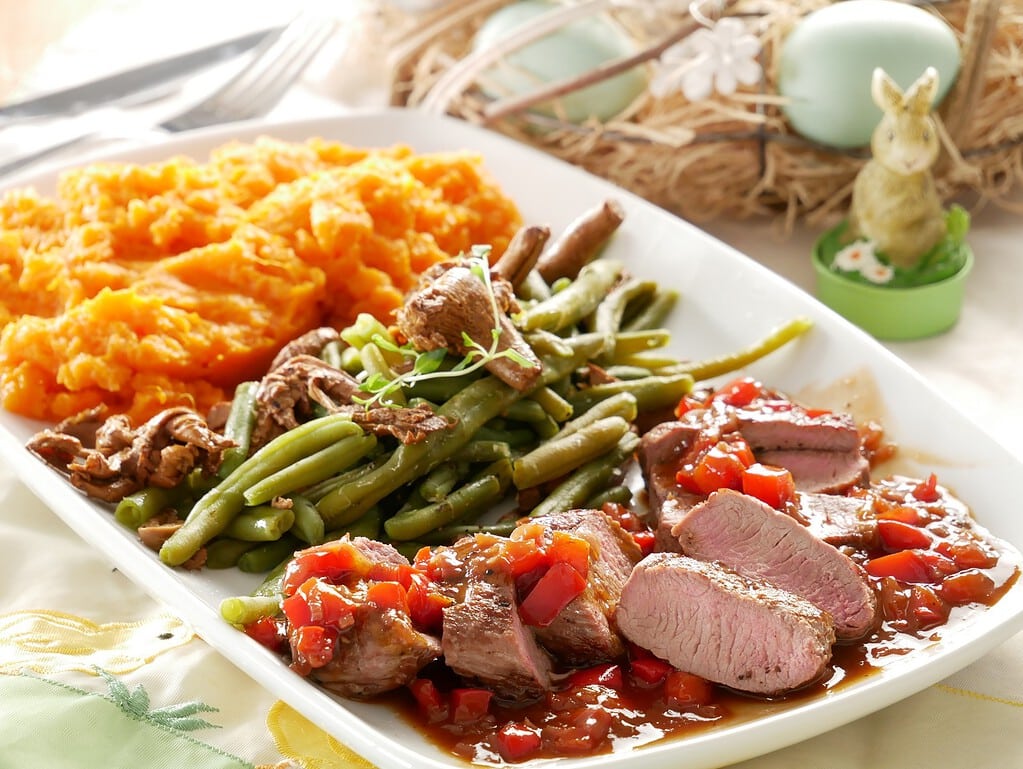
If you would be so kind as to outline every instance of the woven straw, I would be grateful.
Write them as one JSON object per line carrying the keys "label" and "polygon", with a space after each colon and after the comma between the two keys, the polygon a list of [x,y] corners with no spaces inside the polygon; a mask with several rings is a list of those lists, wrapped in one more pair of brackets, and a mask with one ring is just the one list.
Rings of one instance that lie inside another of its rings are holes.
{"label": "woven straw", "polygon": [[[818,146],[794,132],[783,117],[776,89],[779,49],[788,31],[806,14],[829,3],[818,0],[723,0],[711,16],[741,15],[761,41],[762,84],[727,97],[717,95],[702,102],[688,102],[680,93],[659,99],[645,93],[613,120],[576,125],[557,119],[557,100],[547,100],[548,116],[537,112],[529,99],[487,100],[475,85],[478,77],[501,51],[472,55],[472,36],[487,17],[510,0],[453,0],[432,15],[412,18],[399,14],[388,20],[392,103],[450,114],[485,125],[587,169],[691,220],[782,213],[789,224],[800,218],[819,225],[834,220],[846,210],[855,174],[870,155],[867,149],[844,151]],[[945,151],[934,171],[940,197],[978,207],[990,201],[1010,208],[1016,184],[1023,179],[1023,0],[951,0],[922,7],[944,19],[957,34],[963,56],[961,72],[938,114]],[[658,38],[646,32],[641,6],[584,0],[578,4],[612,16],[634,37],[641,53],[618,66],[613,62],[580,81],[552,85],[545,93],[563,94],[639,61],[650,61],[700,25],[690,10],[661,13]]]}

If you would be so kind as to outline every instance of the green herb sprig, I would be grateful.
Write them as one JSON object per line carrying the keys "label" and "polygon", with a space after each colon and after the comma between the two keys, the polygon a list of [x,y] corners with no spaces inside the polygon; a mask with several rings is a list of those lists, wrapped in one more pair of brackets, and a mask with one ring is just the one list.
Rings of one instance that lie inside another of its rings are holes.
{"label": "green herb sprig", "polygon": [[371,394],[369,398],[353,398],[354,401],[369,408],[375,405],[395,406],[388,396],[401,389],[413,386],[423,381],[464,376],[483,368],[492,361],[506,357],[524,368],[533,368],[536,364],[512,348],[498,350],[502,333],[501,315],[491,278],[489,260],[490,246],[473,246],[465,265],[472,274],[483,282],[489,301],[493,320],[490,332],[490,345],[486,347],[462,331],[462,342],[467,351],[462,359],[450,369],[440,369],[450,352],[446,347],[423,352],[416,350],[410,342],[399,346],[392,340],[378,333],[372,336],[371,341],[382,349],[410,360],[412,364],[409,370],[391,380],[376,372],[360,384],[361,391]]}

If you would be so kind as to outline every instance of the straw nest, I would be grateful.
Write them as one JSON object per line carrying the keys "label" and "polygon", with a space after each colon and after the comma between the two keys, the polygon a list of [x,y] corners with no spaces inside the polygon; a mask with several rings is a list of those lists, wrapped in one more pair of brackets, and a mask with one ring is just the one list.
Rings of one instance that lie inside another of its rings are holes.
{"label": "straw nest", "polygon": [[[689,103],[680,93],[658,98],[646,92],[612,120],[574,124],[538,112],[530,99],[487,100],[476,86],[482,68],[470,55],[473,35],[486,18],[510,0],[453,0],[430,15],[413,17],[398,13],[387,20],[391,103],[447,113],[485,125],[583,167],[691,220],[782,214],[789,225],[799,218],[822,225],[845,214],[855,174],[869,156],[869,150],[838,150],[816,145],[794,132],[783,116],[776,88],[778,51],[787,33],[802,16],[829,3],[819,0],[718,0],[708,15],[741,15],[761,42],[762,83],[729,96]],[[1011,207],[1015,185],[1023,178],[1023,0],[950,0],[922,6],[945,19],[958,36],[964,64],[938,115],[945,151],[934,171],[940,196],[976,207],[991,202]],[[665,3],[654,25],[642,5],[584,0],[576,5],[611,14],[637,41],[638,60],[648,62],[698,27],[693,9]],[[563,94],[586,84],[577,80],[548,86],[548,93]]]}

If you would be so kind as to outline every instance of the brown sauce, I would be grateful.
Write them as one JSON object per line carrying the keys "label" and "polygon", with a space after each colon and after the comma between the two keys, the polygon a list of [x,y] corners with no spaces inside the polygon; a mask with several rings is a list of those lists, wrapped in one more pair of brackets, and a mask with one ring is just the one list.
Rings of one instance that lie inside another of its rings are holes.
{"label": "brown sauce", "polygon": [[[896,509],[913,508],[920,516],[920,527],[932,537],[931,552],[948,554],[947,561],[960,556],[963,563],[935,573],[932,584],[905,583],[888,576],[869,576],[878,597],[882,616],[875,630],[860,642],[835,645],[829,669],[817,683],[775,699],[756,698],[715,685],[709,702],[689,707],[677,707],[667,701],[662,687],[645,685],[629,674],[629,660],[618,661],[623,674],[617,687],[597,685],[573,686],[567,681],[541,701],[522,707],[509,707],[493,702],[486,716],[471,723],[424,723],[423,715],[406,691],[395,693],[392,701],[401,714],[446,752],[477,763],[508,764],[496,748],[495,732],[508,723],[529,724],[543,734],[543,747],[530,755],[529,759],[606,754],[631,749],[666,739],[676,739],[761,718],[820,698],[833,691],[857,684],[915,651],[940,641],[945,631],[968,622],[974,615],[996,602],[1013,586],[1021,571],[1017,554],[974,524],[967,508],[937,486],[937,498],[922,502],[912,495],[919,482],[896,478],[863,494],[869,497],[875,514],[882,517]],[[954,596],[952,591],[943,592],[943,581],[965,572],[984,574],[993,587],[955,605],[941,596]],[[846,552],[869,571],[872,560],[889,553],[882,544]],[[439,663],[424,672],[442,690],[459,685]],[[937,596],[938,602],[918,601],[920,593],[926,600]]]}

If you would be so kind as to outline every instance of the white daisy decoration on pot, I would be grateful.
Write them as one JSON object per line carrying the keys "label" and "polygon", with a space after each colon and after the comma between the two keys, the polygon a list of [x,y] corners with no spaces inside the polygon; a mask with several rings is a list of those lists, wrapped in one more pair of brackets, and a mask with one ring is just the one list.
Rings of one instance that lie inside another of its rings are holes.
{"label": "white daisy decoration on pot", "polygon": [[739,18],[726,17],[709,26],[697,30],[680,42],[666,49],[657,62],[650,86],[651,94],[660,98],[679,91],[691,102],[703,101],[715,93],[728,96],[735,93],[739,85],[752,86],[761,81],[763,70],[757,58],[761,50],[761,44],[758,38],[747,30],[745,23]]}

